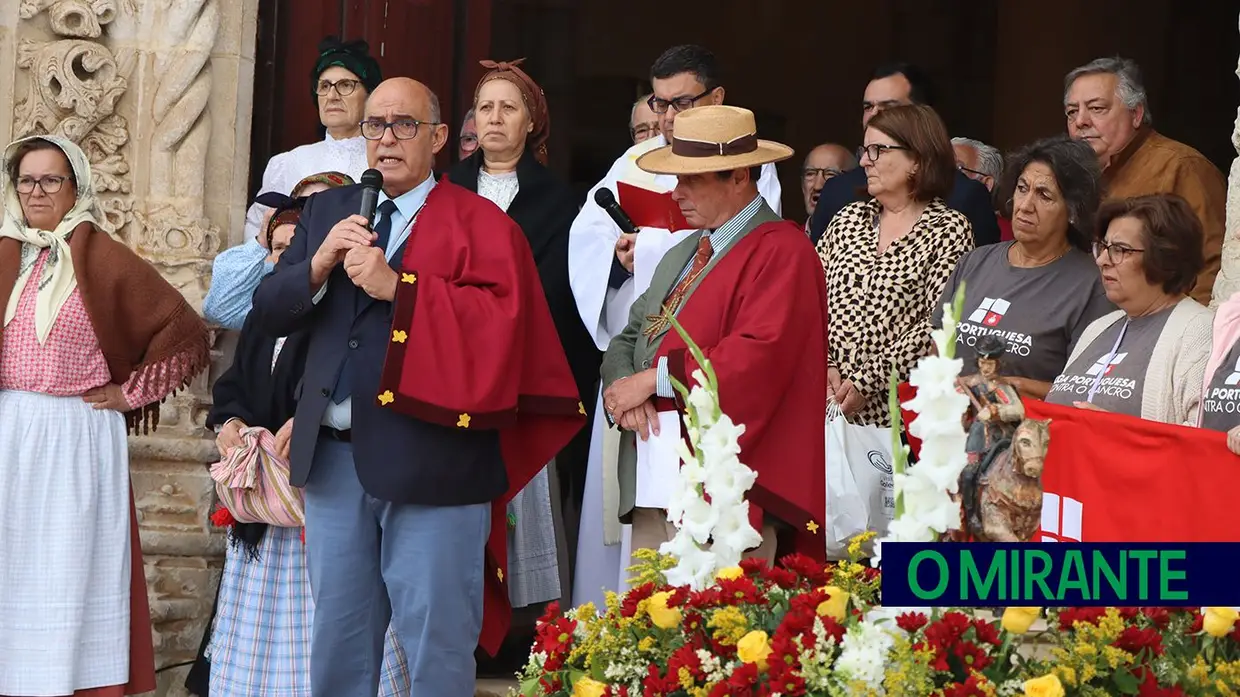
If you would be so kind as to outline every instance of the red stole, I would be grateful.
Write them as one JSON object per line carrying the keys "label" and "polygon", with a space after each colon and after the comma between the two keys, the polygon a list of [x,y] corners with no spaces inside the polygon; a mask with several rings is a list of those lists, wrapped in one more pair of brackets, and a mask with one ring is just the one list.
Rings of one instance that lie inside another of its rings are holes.
{"label": "red stole", "polygon": [[507,492],[492,503],[492,528],[486,547],[486,583],[481,646],[494,656],[507,632],[511,615],[507,586],[506,504],[585,426],[585,412],[556,331],[526,238],[519,226],[493,204],[444,178],[434,187],[413,226],[403,257],[394,301],[392,333],[379,388],[378,403],[412,417],[457,429],[499,429],[508,482]]}
{"label": "red stole", "polygon": [[[767,222],[746,234],[703,276],[676,318],[710,361],[717,376],[721,410],[746,430],[740,437],[741,461],[759,474],[748,496],[753,526],[761,531],[763,510],[798,530],[797,549],[822,560],[826,547],[819,529],[825,517],[825,460],[824,426],[826,401],[827,319],[825,275],[818,257],[801,227],[789,221]],[[667,356],[670,375],[689,388],[698,365],[675,329],[666,331],[656,356]],[[683,414],[684,400],[677,394],[676,406]]]}

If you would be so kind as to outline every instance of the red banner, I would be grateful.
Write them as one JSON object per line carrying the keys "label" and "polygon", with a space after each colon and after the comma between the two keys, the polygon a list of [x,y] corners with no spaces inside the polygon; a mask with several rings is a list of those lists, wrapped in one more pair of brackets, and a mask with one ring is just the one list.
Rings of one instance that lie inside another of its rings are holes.
{"label": "red banner", "polygon": [[[1042,534],[1037,538],[1043,541],[1124,542],[1240,542],[1240,458],[1227,448],[1225,434],[1205,429],[1165,424],[1123,415],[1091,411],[1025,399],[1027,418],[1051,419],[1051,439],[1043,474]],[[902,404],[916,394],[912,386],[900,385],[900,397]],[[901,409],[907,425],[917,414]],[[909,438],[915,453],[920,444]]]}

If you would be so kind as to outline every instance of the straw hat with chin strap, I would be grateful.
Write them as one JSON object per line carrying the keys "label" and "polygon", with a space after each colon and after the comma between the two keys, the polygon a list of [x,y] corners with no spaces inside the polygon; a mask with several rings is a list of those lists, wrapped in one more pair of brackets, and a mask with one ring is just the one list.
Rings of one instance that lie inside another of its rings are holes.
{"label": "straw hat with chin strap", "polygon": [[755,116],[751,110],[720,104],[693,108],[677,116],[671,144],[642,155],[636,163],[640,169],[656,174],[683,175],[727,171],[777,162],[790,158],[795,152],[789,147],[776,142],[757,139]]}

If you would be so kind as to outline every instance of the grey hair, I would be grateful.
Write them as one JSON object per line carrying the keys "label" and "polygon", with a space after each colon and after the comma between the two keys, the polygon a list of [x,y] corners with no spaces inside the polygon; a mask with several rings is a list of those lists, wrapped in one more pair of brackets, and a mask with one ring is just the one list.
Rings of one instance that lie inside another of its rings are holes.
{"label": "grey hair", "polygon": [[1073,83],[1081,77],[1096,74],[1111,74],[1116,76],[1118,80],[1116,92],[1119,99],[1130,111],[1140,107],[1144,107],[1142,125],[1151,125],[1153,120],[1140,68],[1135,61],[1117,56],[1096,59],[1085,65],[1076,68],[1067,74],[1064,83],[1064,102],[1066,107],[1068,93]]}
{"label": "grey hair", "polygon": [[629,123],[632,126],[638,107],[645,103],[647,103],[652,94],[646,94],[639,98],[633,105],[631,109]]}
{"label": "grey hair", "polygon": [[430,115],[430,120],[435,123],[440,123],[442,116],[440,101],[434,91],[427,88],[427,92],[429,97]]}
{"label": "grey hair", "polygon": [[466,113],[462,121],[462,130],[465,124],[469,122],[470,120],[474,120],[476,115],[475,108],[471,107]]}
{"label": "grey hair", "polygon": [[951,138],[952,145],[963,145],[971,147],[977,152],[978,162],[978,171],[990,176],[998,183],[1003,172],[1004,162],[1003,156],[998,149],[975,139],[961,137]]}

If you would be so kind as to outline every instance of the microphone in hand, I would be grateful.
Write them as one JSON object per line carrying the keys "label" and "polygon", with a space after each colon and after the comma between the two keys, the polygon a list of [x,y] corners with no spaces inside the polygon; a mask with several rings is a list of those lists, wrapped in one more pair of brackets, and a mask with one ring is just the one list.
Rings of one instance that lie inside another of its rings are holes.
{"label": "microphone in hand", "polygon": [[363,188],[359,215],[367,219],[367,228],[373,228],[374,218],[378,202],[379,193],[383,185],[383,176],[377,169],[368,169],[362,174],[360,183]]}
{"label": "microphone in hand", "polygon": [[595,203],[602,208],[624,233],[634,234],[638,232],[638,229],[624,210],[620,206],[613,193],[608,188],[599,188],[594,195]]}

